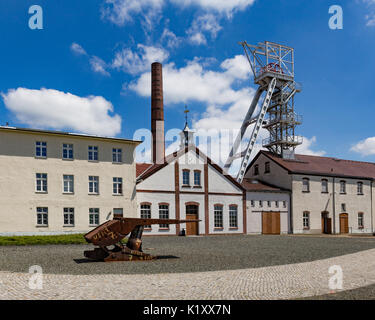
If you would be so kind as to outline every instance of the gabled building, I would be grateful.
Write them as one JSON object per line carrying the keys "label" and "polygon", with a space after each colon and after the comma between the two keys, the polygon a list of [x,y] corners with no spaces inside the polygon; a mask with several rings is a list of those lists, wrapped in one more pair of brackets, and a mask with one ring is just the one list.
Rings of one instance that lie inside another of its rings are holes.
{"label": "gabled building", "polygon": [[145,234],[155,234],[174,235],[179,234],[180,230],[185,229],[187,235],[237,234],[246,232],[246,205],[244,188],[231,177],[223,174],[222,169],[214,163],[194,145],[191,144],[166,157],[163,164],[137,164],[137,197],[139,216],[143,218],[200,219],[199,223],[177,225],[155,225],[145,228]]}
{"label": "gabled building", "polygon": [[303,155],[295,155],[295,159],[284,159],[267,151],[261,151],[253,160],[248,169],[245,177],[252,180],[257,179],[291,192],[290,227],[293,233],[360,234],[369,234],[374,232],[374,192],[375,164],[366,162],[343,160],[334,158]]}

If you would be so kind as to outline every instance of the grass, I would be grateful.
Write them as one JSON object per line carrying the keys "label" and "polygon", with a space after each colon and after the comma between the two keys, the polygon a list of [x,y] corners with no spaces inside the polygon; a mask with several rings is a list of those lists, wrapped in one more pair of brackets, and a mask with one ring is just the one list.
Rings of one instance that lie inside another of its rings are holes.
{"label": "grass", "polygon": [[52,235],[30,236],[0,236],[0,246],[16,245],[20,246],[27,245],[46,245],[57,244],[61,245],[74,244],[87,244],[86,240],[84,239],[83,234],[70,234],[66,235]]}

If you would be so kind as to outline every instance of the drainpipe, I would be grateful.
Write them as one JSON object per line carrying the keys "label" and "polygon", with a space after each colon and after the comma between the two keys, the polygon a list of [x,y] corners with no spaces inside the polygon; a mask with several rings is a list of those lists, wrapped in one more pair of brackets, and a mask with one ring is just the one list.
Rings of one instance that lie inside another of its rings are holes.
{"label": "drainpipe", "polygon": [[333,176],[333,188],[332,195],[333,211],[332,210],[333,218],[333,234],[336,234],[336,222],[335,215],[336,217],[335,207],[335,179]]}
{"label": "drainpipe", "polygon": [[[293,191],[289,193],[289,199],[290,201],[288,211],[289,209],[289,211],[290,223],[289,221],[290,234],[294,234],[293,225]],[[293,186],[292,187],[293,189]]]}
{"label": "drainpipe", "polygon": [[371,202],[370,200],[371,206],[371,228],[373,236],[374,234],[373,214],[373,180],[371,180],[370,183],[370,192],[371,192],[370,196]]}

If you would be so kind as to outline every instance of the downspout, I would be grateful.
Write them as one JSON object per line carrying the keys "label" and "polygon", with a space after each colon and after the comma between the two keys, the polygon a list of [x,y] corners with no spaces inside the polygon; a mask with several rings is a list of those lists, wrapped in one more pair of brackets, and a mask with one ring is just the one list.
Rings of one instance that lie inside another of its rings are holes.
{"label": "downspout", "polygon": [[335,179],[333,176],[333,183],[332,200],[333,208],[332,212],[333,216],[333,234],[336,234],[336,222],[335,215],[336,217],[335,207]]}
{"label": "downspout", "polygon": [[371,202],[370,200],[371,204],[371,228],[373,236],[374,234],[373,214],[373,180],[371,180],[370,183],[370,192],[371,192],[370,196]]}

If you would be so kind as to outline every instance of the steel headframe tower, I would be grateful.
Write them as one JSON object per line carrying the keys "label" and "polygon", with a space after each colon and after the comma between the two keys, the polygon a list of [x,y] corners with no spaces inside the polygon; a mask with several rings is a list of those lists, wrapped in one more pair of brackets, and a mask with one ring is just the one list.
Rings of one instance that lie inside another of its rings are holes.
{"label": "steel headframe tower", "polygon": [[[279,155],[284,158],[294,158],[294,151],[296,147],[302,143],[302,137],[295,135],[295,127],[302,123],[302,118],[294,113],[294,97],[296,93],[301,91],[301,86],[294,81],[294,49],[289,47],[267,41],[256,45],[249,45],[246,41],[239,44],[243,46],[247,58],[250,64],[254,77],[254,83],[258,85],[258,88],[244,120],[239,133],[234,143],[224,168],[228,171],[234,160],[238,158],[243,158],[239,172],[237,176],[237,181],[241,184],[250,161],[250,157],[255,145],[261,126],[269,131],[269,138],[263,140],[262,145],[273,153]],[[246,149],[238,154],[236,153],[245,135],[247,129],[251,124],[255,124]],[[262,102],[259,114],[253,117],[253,115],[260,99],[264,92],[266,93]]]}

